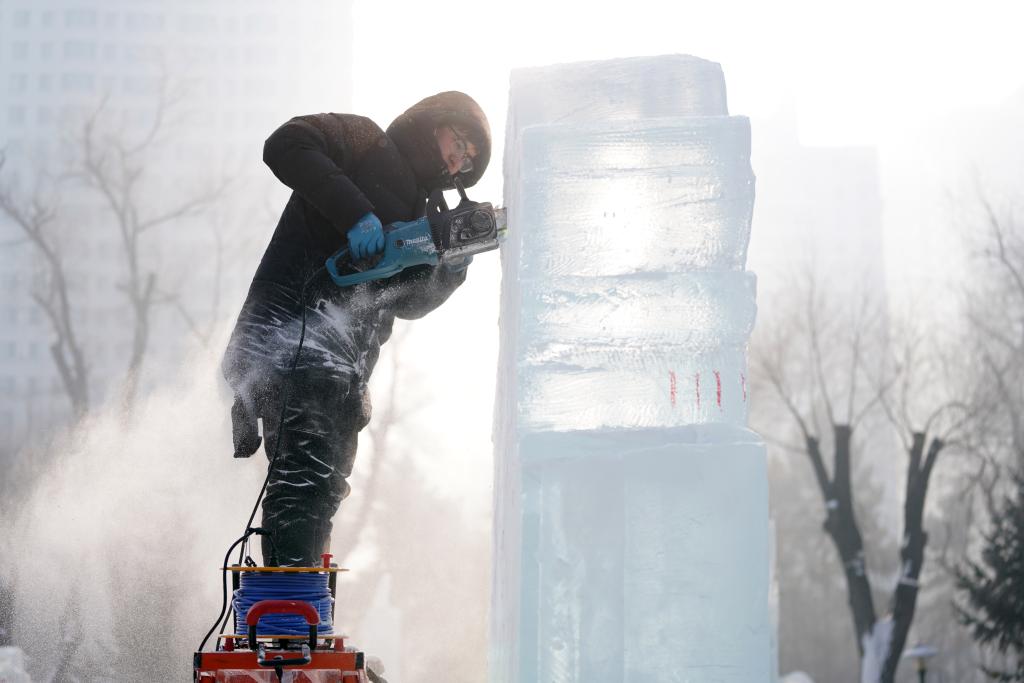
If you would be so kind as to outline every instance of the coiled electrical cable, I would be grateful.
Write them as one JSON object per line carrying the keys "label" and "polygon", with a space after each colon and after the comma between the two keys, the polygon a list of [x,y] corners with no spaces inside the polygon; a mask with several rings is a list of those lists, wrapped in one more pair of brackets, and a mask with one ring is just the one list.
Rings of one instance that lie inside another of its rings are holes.
{"label": "coiled electrical cable", "polygon": [[[328,580],[329,574],[325,572],[318,573],[242,572],[240,578],[240,586],[234,593],[232,604],[235,614],[235,633],[247,633],[246,617],[251,606],[262,600],[299,600],[312,604],[319,613],[320,622],[317,627],[318,633],[328,635],[333,633],[332,614],[333,599],[330,592]],[[304,617],[296,614],[268,614],[260,618],[257,628],[258,635],[291,635],[304,636],[309,634],[309,626]]]}

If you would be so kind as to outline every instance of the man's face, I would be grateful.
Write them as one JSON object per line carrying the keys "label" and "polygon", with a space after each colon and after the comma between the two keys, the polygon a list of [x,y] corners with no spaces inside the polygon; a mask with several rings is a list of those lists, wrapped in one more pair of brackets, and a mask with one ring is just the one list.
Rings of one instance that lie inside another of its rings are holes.
{"label": "man's face", "polygon": [[441,154],[450,175],[454,176],[460,172],[470,172],[473,167],[473,160],[477,154],[477,149],[469,140],[464,131],[450,125],[446,125],[438,128],[435,132]]}

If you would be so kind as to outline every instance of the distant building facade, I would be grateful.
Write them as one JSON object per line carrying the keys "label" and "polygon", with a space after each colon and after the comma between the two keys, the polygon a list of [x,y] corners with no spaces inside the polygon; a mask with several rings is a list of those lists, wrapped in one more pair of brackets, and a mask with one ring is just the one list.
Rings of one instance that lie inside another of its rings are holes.
{"label": "distant building facade", "polygon": [[[163,117],[159,136],[144,150],[138,209],[154,217],[226,179],[231,181],[204,210],[155,227],[140,246],[146,271],[156,273],[159,304],[154,312],[147,363],[151,379],[175,366],[189,337],[187,320],[208,322],[234,305],[274,224],[282,189],[261,163],[262,142],[277,125],[300,112],[348,110],[352,89],[351,0],[203,0],[0,0],[0,146],[6,158],[0,182],[24,200],[39,178],[57,176],[80,151],[83,122],[99,109],[97,141],[114,135],[127,144],[139,144],[158,115]],[[50,321],[33,298],[45,284],[38,253],[7,216],[0,213],[0,453],[18,448],[30,435],[66,421],[70,412],[49,347],[54,339]],[[98,192],[62,178],[57,233],[71,282],[74,323],[86,350],[95,406],[121,378],[131,341],[131,310],[118,286],[127,276],[117,222]]]}
{"label": "distant building facade", "polygon": [[757,179],[757,194],[750,251],[751,269],[759,275],[759,293],[765,294],[787,284],[796,269],[812,269],[821,282],[843,291],[867,286],[884,297],[886,280],[878,151],[871,147],[811,147],[800,144],[795,115],[752,122],[752,163]]}

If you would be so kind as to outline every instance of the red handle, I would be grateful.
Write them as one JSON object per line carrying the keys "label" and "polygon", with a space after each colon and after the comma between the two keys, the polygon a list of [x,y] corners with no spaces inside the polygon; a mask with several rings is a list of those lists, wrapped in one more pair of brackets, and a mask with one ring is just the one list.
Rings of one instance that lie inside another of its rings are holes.
{"label": "red handle", "polygon": [[260,618],[267,614],[294,614],[304,617],[308,625],[317,625],[320,621],[319,613],[311,603],[305,601],[291,600],[264,600],[256,603],[250,608],[246,616],[246,622],[248,626],[256,626]]}

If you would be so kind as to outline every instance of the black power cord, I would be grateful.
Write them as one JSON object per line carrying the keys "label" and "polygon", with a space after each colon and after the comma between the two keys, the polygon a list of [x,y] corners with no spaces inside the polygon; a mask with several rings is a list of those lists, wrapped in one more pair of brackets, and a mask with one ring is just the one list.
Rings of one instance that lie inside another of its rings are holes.
{"label": "black power cord", "polygon": [[245,554],[245,546],[252,535],[267,535],[274,547],[273,539],[265,529],[251,526],[266,490],[278,458],[285,417],[292,386],[289,380],[297,367],[303,346],[306,330],[306,292],[309,285],[326,267],[321,266],[306,279],[300,291],[301,328],[299,342],[290,367],[286,375],[285,390],[278,422],[278,426],[273,455],[268,466],[267,474],[245,527],[245,533],[230,546],[225,556],[222,568],[222,607],[213,625],[204,637],[197,651],[202,652],[210,637],[217,629],[219,624],[223,630],[230,616],[228,608],[228,591],[227,587],[228,565],[232,551],[238,546],[242,545],[239,557],[240,565]]}
{"label": "black power cord", "polygon": [[[253,534],[268,535],[273,547],[273,540],[266,530],[251,526],[263,497],[278,458],[285,415],[291,390],[291,381],[286,381],[274,450],[263,485],[247,522],[244,534],[231,545],[227,551],[222,569],[222,605],[219,615],[199,646],[198,652],[202,652],[210,637],[223,621],[222,630],[226,625],[231,614],[228,609],[227,588],[228,561],[235,547],[242,544],[238,562],[242,565],[242,559],[245,555],[245,544]],[[326,270],[326,264],[316,269],[304,282],[300,291],[301,326],[299,342],[291,365],[284,379],[289,380],[297,367],[303,346],[306,330],[306,296],[307,288],[320,273]],[[440,214],[449,210],[442,191],[437,190],[428,197],[421,197],[422,204],[416,213],[429,216]],[[463,200],[468,201],[460,179],[456,178],[455,186]]]}

